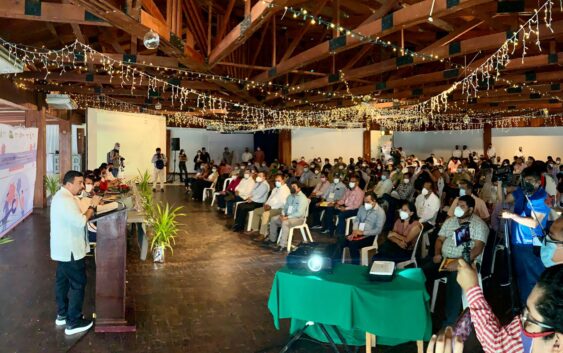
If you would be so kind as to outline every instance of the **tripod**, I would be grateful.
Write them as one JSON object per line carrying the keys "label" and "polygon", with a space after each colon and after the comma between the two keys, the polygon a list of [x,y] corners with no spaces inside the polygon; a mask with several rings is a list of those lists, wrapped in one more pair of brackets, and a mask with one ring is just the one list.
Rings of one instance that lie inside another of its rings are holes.
{"label": "tripod", "polygon": [[175,149],[173,152],[173,172],[169,176],[167,181],[168,183],[172,183],[175,182],[176,172],[176,156],[177,152]]}

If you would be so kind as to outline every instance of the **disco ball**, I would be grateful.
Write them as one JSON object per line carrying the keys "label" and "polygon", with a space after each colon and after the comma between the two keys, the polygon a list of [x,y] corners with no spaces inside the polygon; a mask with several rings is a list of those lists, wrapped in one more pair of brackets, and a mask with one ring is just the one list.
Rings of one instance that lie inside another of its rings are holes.
{"label": "disco ball", "polygon": [[154,49],[158,48],[160,40],[159,35],[155,32],[151,30],[145,34],[143,41],[144,45],[147,49]]}

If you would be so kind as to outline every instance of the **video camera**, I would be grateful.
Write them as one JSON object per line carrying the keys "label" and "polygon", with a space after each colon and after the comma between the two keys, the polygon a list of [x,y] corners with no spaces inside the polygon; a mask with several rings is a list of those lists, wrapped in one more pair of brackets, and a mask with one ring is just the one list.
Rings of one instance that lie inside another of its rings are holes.
{"label": "video camera", "polygon": [[513,180],[513,171],[512,166],[508,165],[509,166],[500,167],[493,171],[493,181],[501,181],[505,185],[511,184]]}
{"label": "video camera", "polygon": [[464,260],[469,264],[471,263],[471,259],[470,255],[471,251],[470,244],[471,240],[470,231],[470,222],[466,222],[461,224],[459,228],[455,230],[454,241],[456,247],[462,245],[464,247],[462,255]]}

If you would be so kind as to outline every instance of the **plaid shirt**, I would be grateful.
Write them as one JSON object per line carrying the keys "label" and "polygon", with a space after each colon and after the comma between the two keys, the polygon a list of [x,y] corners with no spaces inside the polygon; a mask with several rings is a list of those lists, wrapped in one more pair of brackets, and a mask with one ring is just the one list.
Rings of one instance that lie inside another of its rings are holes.
{"label": "plaid shirt", "polygon": [[523,353],[524,349],[521,337],[521,325],[520,316],[515,317],[508,325],[502,326],[484,297],[482,290],[478,285],[468,290],[466,294],[470,309],[471,319],[475,328],[477,337],[483,348],[485,353]]}
{"label": "plaid shirt", "polygon": [[347,189],[345,193],[343,198],[336,203],[339,205],[344,205],[347,210],[351,210],[358,209],[362,205],[364,197],[364,191],[356,186],[353,190]]}

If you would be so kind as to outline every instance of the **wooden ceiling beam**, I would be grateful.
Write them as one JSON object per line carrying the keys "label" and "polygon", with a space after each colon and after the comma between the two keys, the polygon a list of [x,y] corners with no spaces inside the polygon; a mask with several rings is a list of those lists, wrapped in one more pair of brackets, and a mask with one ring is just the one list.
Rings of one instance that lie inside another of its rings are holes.
{"label": "wooden ceiling beam", "polygon": [[142,8],[143,8],[150,14],[154,17],[163,22],[166,23],[166,20],[158,7],[153,0],[139,0],[141,3]]}
{"label": "wooden ceiling beam", "polygon": [[68,23],[88,25],[110,27],[111,24],[93,16],[87,16],[87,12],[84,8],[72,4],[44,2],[32,2],[36,5],[34,9],[38,15],[30,15],[26,14],[26,1],[0,1],[0,18],[5,18],[26,20],[50,22],[61,23]]}
{"label": "wooden ceiling beam", "polygon": [[234,7],[236,1],[234,0],[229,0],[224,16],[223,21],[220,23],[215,40],[215,46],[219,45],[218,44],[224,37],[226,30],[231,19],[231,14]]}
{"label": "wooden ceiling beam", "polygon": [[[277,6],[268,6],[271,4],[259,1],[253,6],[248,16],[227,34],[211,52],[208,59],[208,63],[211,68],[247,41],[248,38],[255,32],[266,22],[270,19],[270,17],[280,10],[280,6],[284,6],[287,2],[287,0],[269,0]],[[250,0],[247,1],[248,4]]]}
{"label": "wooden ceiling beam", "polygon": [[[345,44],[338,48],[331,50],[330,45],[330,41],[326,41],[314,47],[304,51],[280,63],[275,67],[275,71],[260,74],[254,78],[255,81],[264,82],[285,74],[292,70],[305,66],[317,61],[325,59],[333,53],[342,52],[366,43],[356,37],[346,36]],[[402,28],[406,28],[427,21],[429,12],[434,0],[424,0],[406,8],[400,9],[390,14],[393,19],[393,26],[387,29],[383,29],[382,19],[374,20],[356,28],[355,31],[371,37],[381,37],[398,31]],[[485,4],[491,2],[491,0],[460,0],[458,5],[450,8],[447,7],[446,0],[435,0],[434,11],[433,18],[438,19],[447,15],[451,15],[469,8]]]}

